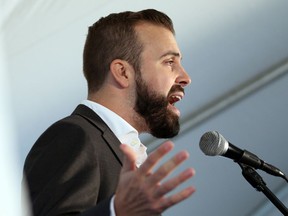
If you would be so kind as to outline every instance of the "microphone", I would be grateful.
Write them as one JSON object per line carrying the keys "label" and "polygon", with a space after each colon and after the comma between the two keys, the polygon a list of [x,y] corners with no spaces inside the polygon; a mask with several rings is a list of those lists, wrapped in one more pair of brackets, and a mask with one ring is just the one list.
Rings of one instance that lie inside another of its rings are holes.
{"label": "microphone", "polygon": [[252,167],[256,169],[260,169],[272,175],[282,177],[288,182],[288,180],[284,173],[279,169],[272,165],[265,162],[259,158],[254,154],[246,150],[242,150],[227,141],[219,132],[215,131],[210,131],[203,134],[200,140],[199,144],[200,148],[205,155],[211,156],[215,156],[220,155],[234,160],[235,162],[245,164]]}

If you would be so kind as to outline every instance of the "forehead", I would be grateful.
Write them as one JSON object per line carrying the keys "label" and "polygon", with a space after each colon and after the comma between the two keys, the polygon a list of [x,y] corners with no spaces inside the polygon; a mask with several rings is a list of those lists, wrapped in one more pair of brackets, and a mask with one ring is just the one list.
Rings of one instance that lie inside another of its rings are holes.
{"label": "forehead", "polygon": [[167,53],[176,54],[176,57],[177,56],[181,57],[177,42],[173,33],[168,29],[164,27],[158,25],[147,23],[140,23],[142,24],[138,24],[135,28],[138,39],[139,39],[143,46],[143,54],[151,55],[159,58],[164,57],[165,57]]}

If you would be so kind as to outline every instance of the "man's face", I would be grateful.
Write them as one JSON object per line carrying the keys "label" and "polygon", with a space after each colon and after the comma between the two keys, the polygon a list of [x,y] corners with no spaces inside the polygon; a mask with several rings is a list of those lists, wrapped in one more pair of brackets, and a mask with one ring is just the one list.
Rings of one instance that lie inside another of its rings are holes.
{"label": "man's face", "polygon": [[[170,102],[167,96],[160,94],[152,90],[150,90],[146,82],[139,76],[136,80],[136,88],[137,94],[135,110],[144,118],[149,129],[149,132],[154,136],[158,138],[170,138],[175,136],[178,134],[180,127],[179,120],[179,116],[174,112],[167,107],[171,106]],[[172,95],[175,92],[182,92],[184,95],[184,89],[179,85],[174,85],[171,89],[168,95]]]}
{"label": "man's face", "polygon": [[136,71],[136,91],[137,95],[135,107],[136,112],[145,119],[148,130],[153,136],[160,138],[168,138],[173,137],[179,133],[179,123],[180,111],[173,105],[178,101],[182,99],[184,95],[184,91],[183,87],[187,85],[191,82],[190,78],[181,65],[181,55],[173,34],[165,28],[149,24],[143,24],[135,28],[141,41],[144,45],[143,51],[141,55],[141,67],[140,71]]}

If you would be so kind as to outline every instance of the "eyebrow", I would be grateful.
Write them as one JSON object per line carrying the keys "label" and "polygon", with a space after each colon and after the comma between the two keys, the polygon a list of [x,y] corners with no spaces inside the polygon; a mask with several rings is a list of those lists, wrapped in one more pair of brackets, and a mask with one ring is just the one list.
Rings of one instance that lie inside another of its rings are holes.
{"label": "eyebrow", "polygon": [[160,56],[160,58],[161,58],[172,55],[172,56],[179,57],[181,59],[182,59],[182,55],[181,57],[180,53],[172,51],[169,51]]}

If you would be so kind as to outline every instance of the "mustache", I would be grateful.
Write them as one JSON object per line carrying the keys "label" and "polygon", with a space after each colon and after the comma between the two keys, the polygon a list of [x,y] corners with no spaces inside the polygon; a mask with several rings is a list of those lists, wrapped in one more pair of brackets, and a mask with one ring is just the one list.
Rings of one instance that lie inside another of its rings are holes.
{"label": "mustache", "polygon": [[182,92],[185,96],[185,91],[183,87],[180,85],[176,85],[172,86],[168,94],[169,95],[175,92]]}

